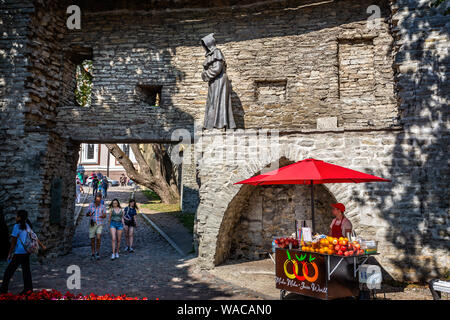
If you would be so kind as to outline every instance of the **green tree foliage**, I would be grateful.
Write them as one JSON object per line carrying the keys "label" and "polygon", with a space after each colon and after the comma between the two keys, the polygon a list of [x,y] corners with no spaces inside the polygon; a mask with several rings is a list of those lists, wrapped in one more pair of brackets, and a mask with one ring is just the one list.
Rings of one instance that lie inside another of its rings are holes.
{"label": "green tree foliage", "polygon": [[77,66],[76,71],[76,84],[75,95],[77,103],[81,106],[90,106],[92,101],[91,97],[92,89],[93,67],[92,60],[84,60],[81,64]]}

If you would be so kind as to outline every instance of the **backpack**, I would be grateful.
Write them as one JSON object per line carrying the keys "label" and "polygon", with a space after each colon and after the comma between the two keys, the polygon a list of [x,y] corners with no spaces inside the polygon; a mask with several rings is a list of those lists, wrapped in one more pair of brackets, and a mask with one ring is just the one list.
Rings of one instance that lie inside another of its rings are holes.
{"label": "backpack", "polygon": [[127,206],[128,207],[125,207],[123,211],[124,211],[124,220],[127,222],[131,222],[131,218],[132,219],[129,215],[129,210],[131,209]]}
{"label": "backpack", "polygon": [[37,235],[34,233],[32,229],[27,226],[27,231],[26,229],[27,235],[27,237],[25,243],[23,243],[19,236],[19,238],[22,244],[26,251],[30,254],[37,253],[39,248],[38,239]]}

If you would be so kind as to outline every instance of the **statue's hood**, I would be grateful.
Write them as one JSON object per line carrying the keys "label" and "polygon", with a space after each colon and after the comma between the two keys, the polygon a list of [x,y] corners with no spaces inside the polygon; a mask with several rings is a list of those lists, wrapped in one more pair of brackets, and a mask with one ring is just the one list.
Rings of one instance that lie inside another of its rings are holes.
{"label": "statue's hood", "polygon": [[202,44],[207,51],[207,53],[212,52],[216,47],[216,43],[214,37],[214,33],[211,33],[201,39]]}

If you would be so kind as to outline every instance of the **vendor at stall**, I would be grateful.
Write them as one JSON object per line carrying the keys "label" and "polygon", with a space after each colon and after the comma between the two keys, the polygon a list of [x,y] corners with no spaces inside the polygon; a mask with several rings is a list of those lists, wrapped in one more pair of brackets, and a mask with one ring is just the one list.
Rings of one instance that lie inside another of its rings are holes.
{"label": "vendor at stall", "polygon": [[335,218],[333,220],[330,226],[329,236],[336,237],[334,238],[344,237],[348,234],[346,233],[351,233],[352,229],[352,225],[350,221],[346,218],[344,214],[345,210],[345,206],[341,203],[334,203],[336,204],[331,204],[332,208],[332,213]]}

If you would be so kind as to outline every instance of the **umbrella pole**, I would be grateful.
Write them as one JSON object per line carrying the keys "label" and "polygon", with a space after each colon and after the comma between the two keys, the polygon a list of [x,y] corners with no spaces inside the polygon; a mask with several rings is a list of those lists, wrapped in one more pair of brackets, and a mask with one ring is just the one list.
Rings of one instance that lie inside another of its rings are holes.
{"label": "umbrella pole", "polygon": [[311,180],[310,188],[311,190],[311,204],[312,222],[312,234],[314,234],[315,230],[315,219],[314,202],[314,189],[313,180]]}

